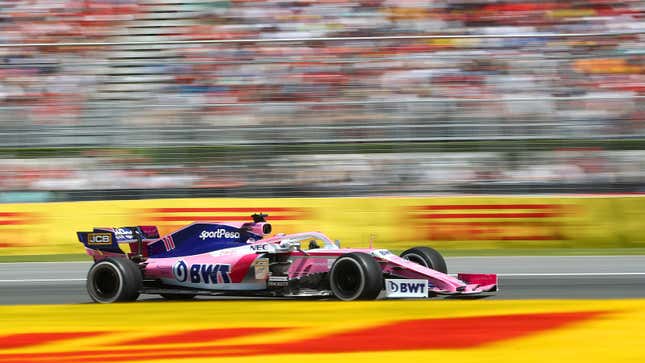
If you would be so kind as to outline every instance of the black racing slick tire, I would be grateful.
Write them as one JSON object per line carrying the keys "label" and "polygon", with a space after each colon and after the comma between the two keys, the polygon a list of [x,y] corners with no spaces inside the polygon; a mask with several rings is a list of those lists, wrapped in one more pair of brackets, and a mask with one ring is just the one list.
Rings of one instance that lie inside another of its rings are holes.
{"label": "black racing slick tire", "polygon": [[195,294],[189,294],[169,293],[163,293],[159,295],[168,300],[175,301],[182,301],[191,300],[197,295]]}
{"label": "black racing slick tire", "polygon": [[136,300],[139,296],[143,280],[141,271],[135,263],[125,258],[107,258],[98,261],[92,266],[88,272],[86,284],[87,290],[90,297],[93,301],[100,303],[127,302]]}
{"label": "black racing slick tire", "polygon": [[329,281],[332,292],[336,298],[347,301],[356,300],[373,300],[377,298],[384,286],[383,272],[377,261],[370,255],[363,253],[349,253],[339,257],[333,264],[329,273]]}
{"label": "black racing slick tire", "polygon": [[441,254],[437,251],[429,247],[420,246],[409,249],[401,253],[400,257],[437,271],[447,274],[448,269],[445,261]]}

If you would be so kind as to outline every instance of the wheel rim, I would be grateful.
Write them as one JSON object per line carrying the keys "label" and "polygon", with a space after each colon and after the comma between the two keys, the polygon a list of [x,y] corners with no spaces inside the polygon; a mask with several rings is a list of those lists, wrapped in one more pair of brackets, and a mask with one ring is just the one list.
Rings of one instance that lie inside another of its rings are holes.
{"label": "wheel rim", "polygon": [[338,261],[334,268],[333,281],[334,292],[340,299],[355,299],[361,292],[365,283],[362,269],[360,267],[353,259],[346,259]]}
{"label": "wheel rim", "polygon": [[113,299],[118,293],[120,289],[120,277],[113,267],[107,265],[99,266],[94,270],[92,285],[94,293],[98,299],[104,301]]}
{"label": "wheel rim", "polygon": [[417,254],[411,253],[404,255],[403,258],[410,261],[415,263],[426,267],[430,267],[426,261],[423,257]]}

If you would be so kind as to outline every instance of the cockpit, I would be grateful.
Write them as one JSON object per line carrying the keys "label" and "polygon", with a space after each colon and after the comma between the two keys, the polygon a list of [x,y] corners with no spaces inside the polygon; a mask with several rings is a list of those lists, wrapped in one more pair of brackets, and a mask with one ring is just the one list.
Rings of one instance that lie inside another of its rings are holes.
{"label": "cockpit", "polygon": [[332,241],[330,238],[323,234],[318,232],[304,232],[306,233],[301,233],[289,235],[279,234],[275,236],[276,240],[281,241],[288,241],[292,243],[300,243],[300,250],[325,249],[336,249],[340,248],[337,243]]}

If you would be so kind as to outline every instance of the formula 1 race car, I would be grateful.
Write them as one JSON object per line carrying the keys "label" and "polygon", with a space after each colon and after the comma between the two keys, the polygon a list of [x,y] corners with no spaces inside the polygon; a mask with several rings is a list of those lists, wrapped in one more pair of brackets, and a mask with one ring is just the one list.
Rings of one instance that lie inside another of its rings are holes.
{"label": "formula 1 race car", "polygon": [[[456,278],[447,274],[446,262],[438,252],[428,247],[417,247],[406,250],[399,257],[384,249],[367,249],[341,248],[322,233],[314,232],[269,235],[272,229],[264,214],[254,214],[252,223],[229,222],[193,223],[161,238],[155,226],[144,226],[113,228],[94,228],[92,232],[77,232],[78,238],[95,262],[88,272],[86,285],[89,295],[95,302],[104,303],[134,301],[142,294],[158,294],[169,300],[191,299],[197,295],[269,296],[274,297],[332,296],[342,300],[371,300],[381,296],[392,298],[423,298],[439,295],[472,295],[497,291],[497,276],[493,274],[458,274]],[[120,246],[129,245],[131,252],[124,252]]]}

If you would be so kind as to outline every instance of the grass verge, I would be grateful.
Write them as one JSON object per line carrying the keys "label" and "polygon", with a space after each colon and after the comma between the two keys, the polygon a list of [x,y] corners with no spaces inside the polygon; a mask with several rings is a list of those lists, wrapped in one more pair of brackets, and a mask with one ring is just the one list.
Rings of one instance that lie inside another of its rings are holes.
{"label": "grass verge", "polygon": [[46,255],[10,255],[0,256],[0,263],[11,262],[57,262],[80,261],[91,261],[91,258],[85,254],[50,254]]}

